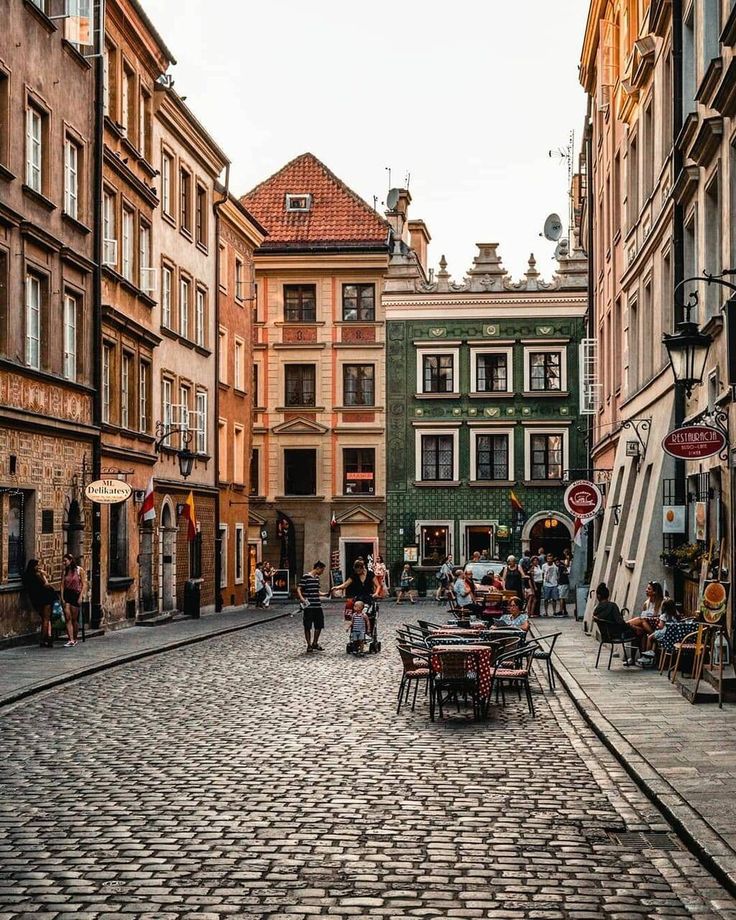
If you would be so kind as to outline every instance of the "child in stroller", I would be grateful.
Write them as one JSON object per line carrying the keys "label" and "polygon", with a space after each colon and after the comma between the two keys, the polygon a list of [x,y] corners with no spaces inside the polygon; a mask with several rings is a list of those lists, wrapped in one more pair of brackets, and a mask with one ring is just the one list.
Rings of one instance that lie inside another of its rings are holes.
{"label": "child in stroller", "polygon": [[377,629],[376,625],[377,607],[376,603],[366,604],[363,600],[356,599],[347,603],[344,614],[349,632],[349,640],[347,644],[346,651],[357,656],[363,656],[366,652],[366,644],[370,652],[376,652],[380,650],[380,644],[377,639]]}

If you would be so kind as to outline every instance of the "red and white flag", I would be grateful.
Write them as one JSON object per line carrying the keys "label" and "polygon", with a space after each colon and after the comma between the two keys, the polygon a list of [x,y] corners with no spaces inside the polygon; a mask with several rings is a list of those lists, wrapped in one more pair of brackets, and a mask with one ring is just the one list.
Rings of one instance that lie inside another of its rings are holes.
{"label": "red and white flag", "polygon": [[331,528],[334,529],[337,527],[337,520],[334,512],[333,511],[330,523]]}
{"label": "red and white flag", "polygon": [[583,531],[584,527],[583,523],[579,517],[575,517],[574,522],[574,531],[573,542],[578,546],[582,546],[583,538]]}
{"label": "red and white flag", "polygon": [[153,477],[151,477],[148,482],[145,492],[144,499],[139,514],[139,521],[151,521],[155,520],[156,514],[155,510]]}

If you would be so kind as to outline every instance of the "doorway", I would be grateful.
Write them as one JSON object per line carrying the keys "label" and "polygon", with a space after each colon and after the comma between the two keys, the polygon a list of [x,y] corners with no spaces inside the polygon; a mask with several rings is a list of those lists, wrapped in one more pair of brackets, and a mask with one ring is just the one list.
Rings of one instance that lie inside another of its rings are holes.
{"label": "doorway", "polygon": [[375,545],[373,541],[357,541],[347,540],[344,544],[343,554],[345,567],[343,574],[345,578],[350,577],[353,571],[353,567],[357,558],[362,557],[367,563],[369,558],[374,556],[375,550]]}
{"label": "doorway", "polygon": [[536,555],[539,549],[543,547],[545,554],[551,553],[556,557],[561,557],[564,549],[571,549],[571,540],[567,526],[556,518],[547,518],[534,523],[529,536],[529,549],[532,555]]}
{"label": "doorway", "polygon": [[139,568],[140,602],[140,610],[145,613],[156,611],[156,601],[153,583],[153,521],[146,521],[141,524],[140,533]]}
{"label": "doorway", "polygon": [[466,562],[472,558],[474,553],[478,552],[486,558],[494,558],[494,528],[492,524],[482,524],[478,525],[467,526],[465,532]]}
{"label": "doorway", "polygon": [[66,531],[66,552],[70,554],[79,562],[81,562],[84,527],[82,519],[80,506],[78,500],[73,500],[69,505],[67,514]]}
{"label": "doorway", "polygon": [[162,573],[161,595],[163,611],[170,611],[176,608],[174,585],[174,576],[176,556],[176,548],[177,530],[173,525],[173,516],[169,502],[165,502],[162,509],[161,525],[162,529],[162,563],[161,567]]}

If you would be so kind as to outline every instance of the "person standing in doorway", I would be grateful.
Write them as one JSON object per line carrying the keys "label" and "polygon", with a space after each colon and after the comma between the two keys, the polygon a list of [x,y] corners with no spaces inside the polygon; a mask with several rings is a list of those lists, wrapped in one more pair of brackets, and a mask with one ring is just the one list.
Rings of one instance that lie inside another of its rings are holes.
{"label": "person standing in doorway", "polygon": [[325,570],[325,564],[320,561],[316,561],[311,570],[303,575],[297,587],[297,595],[303,609],[303,621],[307,652],[324,651],[318,640],[324,627],[324,614],[321,603],[321,598],[330,596],[320,591],[320,579]]}
{"label": "person standing in doorway", "polygon": [[84,571],[72,554],[66,554],[63,558],[64,571],[62,583],[62,595],[68,640],[64,647],[73,647],[77,644],[80,600],[86,589],[86,579]]}

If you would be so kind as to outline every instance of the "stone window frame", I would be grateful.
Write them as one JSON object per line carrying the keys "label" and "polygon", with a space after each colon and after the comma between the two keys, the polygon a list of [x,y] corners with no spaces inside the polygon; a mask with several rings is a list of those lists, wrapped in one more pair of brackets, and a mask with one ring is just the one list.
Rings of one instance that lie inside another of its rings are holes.
{"label": "stone window frame", "polygon": [[[460,423],[453,425],[434,425],[430,427],[415,427],[415,482],[420,483],[430,483],[436,487],[445,487],[457,484],[460,480],[459,469],[460,458],[459,454],[460,438]],[[453,436],[453,478],[449,480],[423,480],[422,475],[422,436],[445,436],[447,435]]]}
{"label": "stone window frame", "polygon": [[[568,356],[566,343],[551,344],[526,342],[523,347],[523,393],[527,396],[544,396],[551,395],[559,397],[568,394]],[[531,390],[531,373],[530,360],[531,354],[540,353],[560,353],[560,389]]]}
{"label": "stone window frame", "polygon": [[[515,441],[515,426],[502,427],[493,425],[484,426],[483,425],[469,427],[470,443],[469,455],[470,459],[469,482],[481,482],[506,483],[515,481],[514,447]],[[479,435],[505,435],[507,439],[507,480],[479,480],[477,474],[477,439]]]}
{"label": "stone window frame", "polygon": [[[513,346],[477,347],[471,345],[470,352],[470,396],[497,397],[514,395],[514,364],[513,360],[514,352]],[[505,354],[507,358],[507,388],[501,391],[487,390],[481,391],[477,390],[477,357],[490,354]]]}
{"label": "stone window frame", "polygon": [[[420,398],[450,398],[460,396],[459,378],[460,374],[460,345],[416,346],[416,396]],[[450,355],[452,359],[452,391],[433,392],[424,390],[424,358],[430,356],[437,356],[440,355]]]}
{"label": "stone window frame", "polygon": [[570,469],[569,455],[570,451],[570,434],[569,427],[555,425],[545,426],[525,426],[524,431],[524,482],[534,482],[557,483],[557,479],[537,480],[531,477],[532,460],[531,451],[531,436],[536,435],[561,435],[563,440],[562,445],[562,473]]}

